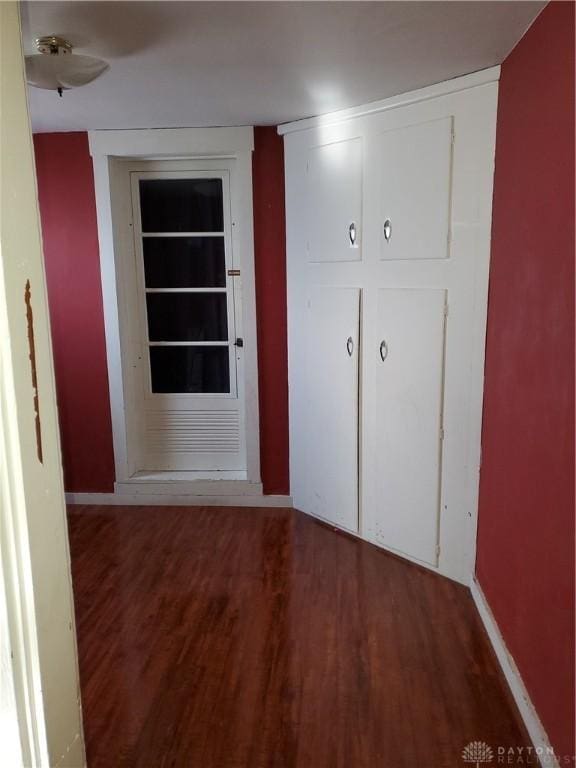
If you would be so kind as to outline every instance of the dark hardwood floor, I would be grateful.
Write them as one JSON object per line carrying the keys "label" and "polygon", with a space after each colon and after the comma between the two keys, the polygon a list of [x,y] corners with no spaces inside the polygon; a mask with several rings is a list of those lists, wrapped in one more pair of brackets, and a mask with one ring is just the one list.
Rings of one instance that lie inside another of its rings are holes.
{"label": "dark hardwood floor", "polygon": [[470,741],[483,740],[494,748],[529,744],[467,589],[290,510],[152,507],[80,507],[70,507],[69,518],[84,719],[89,768],[423,768],[463,768],[462,749]]}

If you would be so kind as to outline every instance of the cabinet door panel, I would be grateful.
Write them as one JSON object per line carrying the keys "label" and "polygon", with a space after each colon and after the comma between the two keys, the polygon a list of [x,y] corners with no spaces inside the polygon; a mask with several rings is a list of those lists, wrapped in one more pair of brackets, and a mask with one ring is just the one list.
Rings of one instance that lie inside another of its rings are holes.
{"label": "cabinet door panel", "polygon": [[358,349],[360,290],[356,288],[313,288],[307,303],[307,334],[305,382],[305,423],[301,426],[306,432],[306,486],[303,496],[306,506],[304,510],[351,531],[358,530]]}
{"label": "cabinet door panel", "polygon": [[311,148],[308,155],[307,174],[308,197],[307,203],[308,261],[313,262],[329,262],[356,261],[361,259],[362,173],[362,139],[353,139]]}
{"label": "cabinet door panel", "polygon": [[366,537],[376,543],[436,566],[439,523],[441,456],[441,424],[442,412],[446,291],[438,289],[381,289],[377,291],[376,322],[370,345],[364,352],[367,357],[367,381],[365,409],[364,494],[363,518]]}
{"label": "cabinet door panel", "polygon": [[384,260],[399,259],[439,259],[448,257],[448,245],[451,187],[452,117],[385,132],[380,138],[380,235],[380,258]]}

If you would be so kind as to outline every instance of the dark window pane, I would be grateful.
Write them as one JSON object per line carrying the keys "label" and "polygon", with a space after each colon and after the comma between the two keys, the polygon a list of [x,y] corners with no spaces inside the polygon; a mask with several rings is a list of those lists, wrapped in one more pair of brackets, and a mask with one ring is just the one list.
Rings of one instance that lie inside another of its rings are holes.
{"label": "dark window pane", "polygon": [[146,295],[147,305],[149,341],[226,341],[228,337],[226,293],[203,294],[199,293],[150,293]]}
{"label": "dark window pane", "polygon": [[205,232],[223,231],[222,179],[154,179],[156,180],[140,180],[140,196],[142,227],[143,232]]}
{"label": "dark window pane", "polygon": [[144,261],[146,288],[195,287],[225,287],[225,258],[223,237],[199,238],[165,238],[150,237],[143,239]]}
{"label": "dark window pane", "polygon": [[228,347],[150,347],[150,356],[152,391],[156,393],[225,393],[230,391],[229,358]]}

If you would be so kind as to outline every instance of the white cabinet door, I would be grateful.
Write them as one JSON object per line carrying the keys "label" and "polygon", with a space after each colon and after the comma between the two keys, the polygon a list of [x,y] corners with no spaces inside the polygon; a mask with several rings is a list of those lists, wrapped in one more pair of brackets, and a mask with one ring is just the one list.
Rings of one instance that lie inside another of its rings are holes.
{"label": "white cabinet door", "polygon": [[330,262],[357,261],[361,259],[362,177],[362,139],[355,138],[335,143],[313,147],[309,150],[307,165],[307,199],[306,204],[308,261],[313,262]]}
{"label": "white cabinet door", "polygon": [[436,566],[438,557],[441,457],[441,437],[446,291],[439,289],[379,289],[373,293],[372,321],[364,349],[366,380],[364,405],[363,498],[363,525],[365,537],[378,544]]}
{"label": "white cabinet door", "polygon": [[303,499],[304,511],[315,515],[351,531],[358,531],[358,353],[360,290],[356,288],[320,288],[311,289],[307,303],[306,323],[307,335],[302,397],[306,401],[302,416],[305,422],[297,426],[305,434],[305,482],[298,495]]}
{"label": "white cabinet door", "polygon": [[379,142],[380,204],[379,234],[381,259],[439,259],[448,257],[451,186],[452,146],[452,118],[445,118],[386,132],[381,135]]}

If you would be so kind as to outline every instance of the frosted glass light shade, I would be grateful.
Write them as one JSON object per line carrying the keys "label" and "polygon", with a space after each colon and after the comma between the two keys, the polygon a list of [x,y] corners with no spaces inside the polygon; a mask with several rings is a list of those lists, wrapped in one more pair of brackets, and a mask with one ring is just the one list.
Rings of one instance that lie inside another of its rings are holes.
{"label": "frosted glass light shade", "polygon": [[43,89],[56,90],[61,89],[65,90],[85,85],[93,81],[109,68],[108,63],[100,59],[88,56],[70,53],[48,55],[40,54],[26,56],[26,70],[27,80],[30,85]]}

